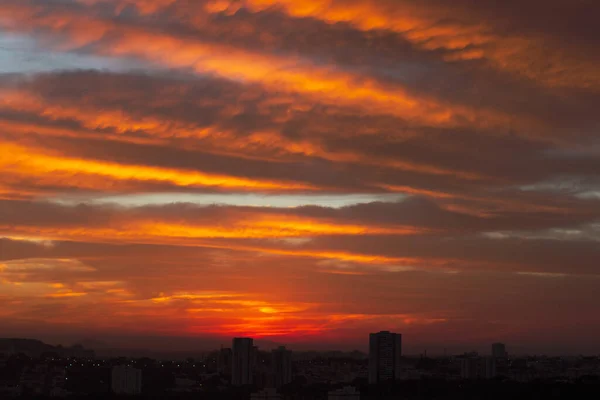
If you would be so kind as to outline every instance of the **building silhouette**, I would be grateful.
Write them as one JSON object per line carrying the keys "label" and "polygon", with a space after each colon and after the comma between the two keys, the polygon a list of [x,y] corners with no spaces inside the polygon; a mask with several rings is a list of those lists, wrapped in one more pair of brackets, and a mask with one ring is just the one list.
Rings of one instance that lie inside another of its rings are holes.
{"label": "building silhouette", "polygon": [[271,363],[273,382],[274,388],[279,388],[292,382],[292,351],[287,349],[283,346],[281,346],[277,349],[272,350],[272,359]]}
{"label": "building silhouette", "polygon": [[142,371],[133,367],[125,366],[116,366],[112,368],[111,379],[111,389],[115,394],[132,395],[136,395],[141,393],[142,379]]}
{"label": "building silhouette", "polygon": [[370,334],[369,347],[369,383],[372,384],[398,379],[401,372],[400,367],[402,351],[402,335],[385,331]]}
{"label": "building silhouette", "polygon": [[253,345],[253,338],[234,338],[232,342],[232,384],[238,386],[252,384],[256,361],[256,349]]}
{"label": "building silhouette", "polygon": [[492,357],[481,357],[469,354],[465,354],[464,358],[461,361],[461,378],[469,380],[480,379],[491,379],[497,376],[496,363],[496,358]]}
{"label": "building silhouette", "polygon": [[492,346],[492,356],[495,358],[503,358],[507,357],[507,355],[506,348],[504,343],[493,343]]}
{"label": "building silhouette", "polygon": [[217,362],[217,372],[227,375],[231,375],[232,371],[232,348],[221,348],[218,355]]}
{"label": "building silhouette", "polygon": [[480,372],[480,366],[479,357],[469,356],[471,355],[466,355],[465,358],[461,359],[461,379],[478,379]]}
{"label": "building silhouette", "polygon": [[485,360],[485,378],[487,379],[491,379],[497,376],[497,372],[496,359],[495,357],[486,357]]}

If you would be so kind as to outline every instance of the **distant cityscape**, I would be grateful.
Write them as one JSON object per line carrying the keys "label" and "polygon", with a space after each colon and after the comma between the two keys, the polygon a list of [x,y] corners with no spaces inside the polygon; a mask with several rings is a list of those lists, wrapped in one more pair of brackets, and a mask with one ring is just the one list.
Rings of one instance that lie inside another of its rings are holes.
{"label": "distant cityscape", "polygon": [[295,352],[283,346],[264,352],[248,337],[232,338],[231,347],[223,347],[197,358],[188,357],[180,360],[117,357],[109,358],[97,357],[94,351],[80,346],[67,347],[47,345],[39,341],[26,339],[0,339],[0,398],[107,398],[125,396],[151,398],[238,399],[263,400],[306,399],[351,400],[380,399],[463,398],[470,393],[496,399],[502,392],[510,398],[525,398],[527,393],[543,394],[546,390],[552,398],[575,395],[600,394],[600,356],[551,357],[545,356],[512,357],[504,343],[491,343],[489,354],[481,355],[476,352],[436,357],[402,355],[402,334],[386,331],[369,334],[369,352],[335,353]]}

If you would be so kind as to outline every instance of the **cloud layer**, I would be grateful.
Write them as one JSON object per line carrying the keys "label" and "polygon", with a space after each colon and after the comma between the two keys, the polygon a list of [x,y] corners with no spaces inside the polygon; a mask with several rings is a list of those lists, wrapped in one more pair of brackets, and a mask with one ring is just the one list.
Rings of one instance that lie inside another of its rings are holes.
{"label": "cloud layer", "polygon": [[[24,73],[0,70],[0,241],[0,321],[14,334],[25,334],[34,325],[60,334],[67,325],[83,335],[120,331],[140,336],[139,325],[162,336],[217,336],[250,335],[308,346],[329,342],[363,348],[368,331],[388,329],[403,331],[415,347],[447,341],[478,344],[500,339],[543,351],[565,351],[577,334],[569,325],[584,325],[587,336],[578,338],[578,351],[589,351],[600,329],[592,294],[600,288],[600,178],[598,34],[593,16],[598,6],[592,1],[531,0],[526,2],[412,1],[188,0],[0,0],[0,36],[34,42],[39,49],[62,60],[60,69],[42,68]],[[69,57],[88,60],[84,70]]]}

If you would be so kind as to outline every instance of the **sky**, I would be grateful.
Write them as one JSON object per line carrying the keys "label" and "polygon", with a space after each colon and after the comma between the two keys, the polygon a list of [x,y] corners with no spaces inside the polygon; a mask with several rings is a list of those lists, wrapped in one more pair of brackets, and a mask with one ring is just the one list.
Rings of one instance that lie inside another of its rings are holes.
{"label": "sky", "polygon": [[597,353],[600,322],[597,303],[600,290],[600,57],[599,1],[587,0],[241,0],[0,0],[0,323],[3,335],[63,341],[89,338],[133,346],[153,337],[169,348],[178,338],[196,346],[227,342],[235,335],[301,348],[366,349],[368,333],[387,329],[403,334],[406,352],[448,348],[465,351],[500,341],[523,352]]}

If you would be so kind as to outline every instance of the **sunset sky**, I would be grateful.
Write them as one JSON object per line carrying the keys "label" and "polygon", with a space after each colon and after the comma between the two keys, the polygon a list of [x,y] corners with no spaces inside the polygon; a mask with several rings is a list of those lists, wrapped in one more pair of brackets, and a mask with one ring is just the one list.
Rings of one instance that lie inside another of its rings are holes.
{"label": "sunset sky", "polygon": [[0,0],[0,336],[32,337],[58,343],[90,338],[132,346],[155,337],[165,348],[178,338],[199,347],[228,342],[232,336],[247,336],[296,348],[367,349],[367,333],[386,329],[402,333],[408,354],[426,349],[474,350],[498,340],[524,352],[597,352],[600,333],[600,51],[600,1],[591,0]]}

